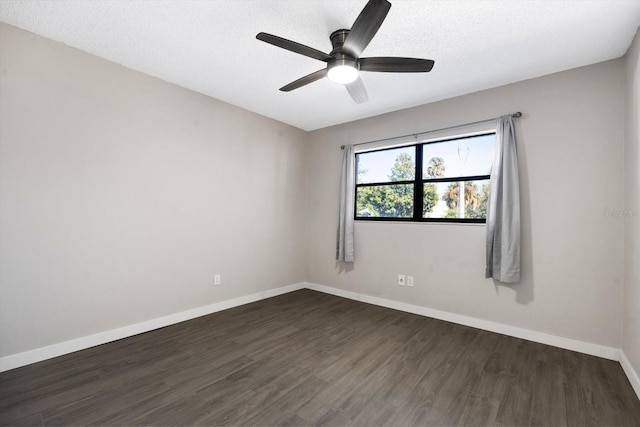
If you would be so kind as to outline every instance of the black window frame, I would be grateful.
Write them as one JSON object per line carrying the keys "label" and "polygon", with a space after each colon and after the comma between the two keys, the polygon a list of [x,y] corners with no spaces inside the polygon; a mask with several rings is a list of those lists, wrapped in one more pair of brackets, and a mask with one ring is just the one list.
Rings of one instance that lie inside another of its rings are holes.
{"label": "black window frame", "polygon": [[[423,151],[424,146],[432,144],[441,143],[489,135],[496,135],[496,130],[470,135],[458,136],[422,142],[416,144],[406,145],[369,150],[355,154],[355,166],[354,217],[354,221],[411,222],[444,223],[455,223],[486,224],[486,218],[422,218],[424,191],[424,185],[428,183],[435,183],[469,181],[486,180],[490,179],[491,175],[462,176],[443,178],[423,178]],[[391,181],[357,184],[358,159],[358,155],[363,154],[400,149],[414,147],[415,153],[415,174],[413,180],[395,181]],[[413,185],[414,189],[413,200],[413,217],[359,217],[357,214],[357,200],[358,188],[395,185],[408,185]]]}

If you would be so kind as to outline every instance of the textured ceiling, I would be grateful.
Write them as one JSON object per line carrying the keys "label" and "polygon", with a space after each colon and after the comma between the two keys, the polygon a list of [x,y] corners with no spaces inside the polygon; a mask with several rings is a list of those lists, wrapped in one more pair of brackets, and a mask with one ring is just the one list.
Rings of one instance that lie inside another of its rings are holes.
{"label": "textured ceiling", "polygon": [[338,28],[350,28],[367,0],[312,1],[306,0],[127,1],[123,0],[70,1],[2,0],[0,4],[0,21],[13,25],[145,73],[306,130],[311,130],[439,100],[563,70],[616,58],[624,55],[640,22],[640,0],[491,0],[487,1],[473,0],[391,0],[392,7],[380,30],[362,56],[403,56],[433,59],[437,62],[432,72],[415,74],[360,73],[369,94],[369,102],[358,105],[353,102],[344,88],[324,79],[289,93],[279,92],[280,87],[304,75],[323,68],[324,63],[286,51],[256,40],[255,35],[262,30],[328,52],[332,49],[328,35]]}

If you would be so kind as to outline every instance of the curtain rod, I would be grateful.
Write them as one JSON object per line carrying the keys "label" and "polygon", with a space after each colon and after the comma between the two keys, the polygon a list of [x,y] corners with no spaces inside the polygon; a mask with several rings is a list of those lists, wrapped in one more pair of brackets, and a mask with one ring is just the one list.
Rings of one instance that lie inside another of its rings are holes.
{"label": "curtain rod", "polygon": [[[472,122],[464,124],[447,127],[433,130],[426,131],[399,136],[376,140],[353,144],[354,148],[356,146],[373,143],[379,142],[390,141],[396,139],[404,138],[408,137],[413,136],[417,138],[418,135],[422,135],[462,127],[483,123],[495,120],[500,117],[495,118],[489,119]],[[518,112],[511,114],[511,117],[516,118],[522,117],[522,113],[518,111]],[[341,149],[345,149],[345,145],[341,145]]]}

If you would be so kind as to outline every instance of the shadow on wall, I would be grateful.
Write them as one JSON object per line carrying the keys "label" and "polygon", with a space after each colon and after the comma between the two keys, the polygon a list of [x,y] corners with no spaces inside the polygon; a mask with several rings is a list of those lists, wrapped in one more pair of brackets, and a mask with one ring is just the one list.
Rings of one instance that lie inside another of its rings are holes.
{"label": "shadow on wall", "polygon": [[516,296],[515,301],[519,304],[526,305],[533,301],[534,297],[533,288],[533,283],[528,277],[517,284],[506,284],[493,279],[494,284],[496,291],[496,295],[499,294],[501,286],[514,291]]}
{"label": "shadow on wall", "polygon": [[336,261],[336,270],[337,268],[339,274],[348,273],[354,270],[354,263],[347,263]]}

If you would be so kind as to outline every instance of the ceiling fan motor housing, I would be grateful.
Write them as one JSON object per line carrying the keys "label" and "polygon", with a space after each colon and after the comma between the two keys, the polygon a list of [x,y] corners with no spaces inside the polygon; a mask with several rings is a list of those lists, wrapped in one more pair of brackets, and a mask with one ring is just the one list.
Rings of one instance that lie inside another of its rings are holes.
{"label": "ceiling fan motor housing", "polygon": [[351,30],[345,29],[340,29],[333,32],[330,36],[330,40],[332,44],[332,50],[329,55],[336,57],[336,55],[343,55],[341,52],[342,47],[350,31]]}

